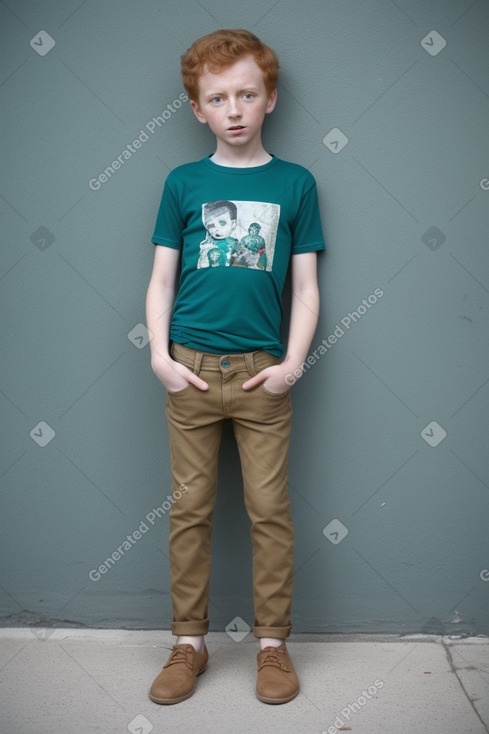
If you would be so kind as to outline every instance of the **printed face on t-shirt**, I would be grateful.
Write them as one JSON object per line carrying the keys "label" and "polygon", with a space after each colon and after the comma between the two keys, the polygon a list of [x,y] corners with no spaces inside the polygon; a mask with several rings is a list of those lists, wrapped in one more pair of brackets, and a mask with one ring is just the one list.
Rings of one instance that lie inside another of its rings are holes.
{"label": "printed face on t-shirt", "polygon": [[218,240],[228,238],[236,226],[236,220],[232,220],[229,211],[223,209],[223,210],[206,218],[205,223],[206,229],[213,238]]}

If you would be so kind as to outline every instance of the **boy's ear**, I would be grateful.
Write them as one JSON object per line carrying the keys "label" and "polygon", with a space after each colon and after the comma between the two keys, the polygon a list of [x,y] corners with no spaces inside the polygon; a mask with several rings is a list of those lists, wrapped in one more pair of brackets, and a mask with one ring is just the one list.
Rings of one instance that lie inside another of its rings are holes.
{"label": "boy's ear", "polygon": [[202,113],[199,106],[198,102],[194,101],[195,100],[190,100],[190,105],[195,115],[199,122],[200,122],[206,125],[207,121],[205,117]]}
{"label": "boy's ear", "polygon": [[277,99],[277,89],[274,89],[270,94],[266,109],[266,114],[272,112],[275,107]]}

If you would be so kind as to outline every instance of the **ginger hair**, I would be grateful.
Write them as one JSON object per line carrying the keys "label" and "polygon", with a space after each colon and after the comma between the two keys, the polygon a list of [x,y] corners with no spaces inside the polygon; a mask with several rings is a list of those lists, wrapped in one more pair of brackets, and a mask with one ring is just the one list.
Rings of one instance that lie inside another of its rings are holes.
{"label": "ginger hair", "polygon": [[191,100],[198,102],[199,96],[199,79],[203,75],[205,65],[211,73],[217,73],[244,56],[252,55],[263,74],[263,78],[267,94],[270,95],[277,85],[279,70],[279,62],[275,52],[249,31],[241,29],[225,30],[221,29],[197,39],[181,58],[181,68],[184,86]]}

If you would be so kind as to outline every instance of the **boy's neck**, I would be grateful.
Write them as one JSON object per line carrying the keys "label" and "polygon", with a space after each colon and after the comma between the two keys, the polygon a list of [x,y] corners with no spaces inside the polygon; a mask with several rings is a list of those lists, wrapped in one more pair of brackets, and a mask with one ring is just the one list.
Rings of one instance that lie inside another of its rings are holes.
{"label": "boy's neck", "polygon": [[218,165],[229,167],[243,168],[260,166],[265,164],[272,160],[272,156],[264,149],[261,142],[251,149],[246,146],[239,147],[235,146],[226,146],[222,144],[222,141],[218,141],[217,147],[215,153],[211,156],[211,160]]}

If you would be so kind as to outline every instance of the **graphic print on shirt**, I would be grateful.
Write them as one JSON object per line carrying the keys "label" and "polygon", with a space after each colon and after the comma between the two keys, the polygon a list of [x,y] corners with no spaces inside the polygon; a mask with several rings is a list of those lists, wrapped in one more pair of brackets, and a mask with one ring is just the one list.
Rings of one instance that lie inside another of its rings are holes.
{"label": "graphic print on shirt", "polygon": [[200,253],[197,264],[197,268],[228,266],[270,271],[272,267],[281,205],[265,202],[220,200],[202,204],[202,220],[206,231],[205,237],[200,243]]}

